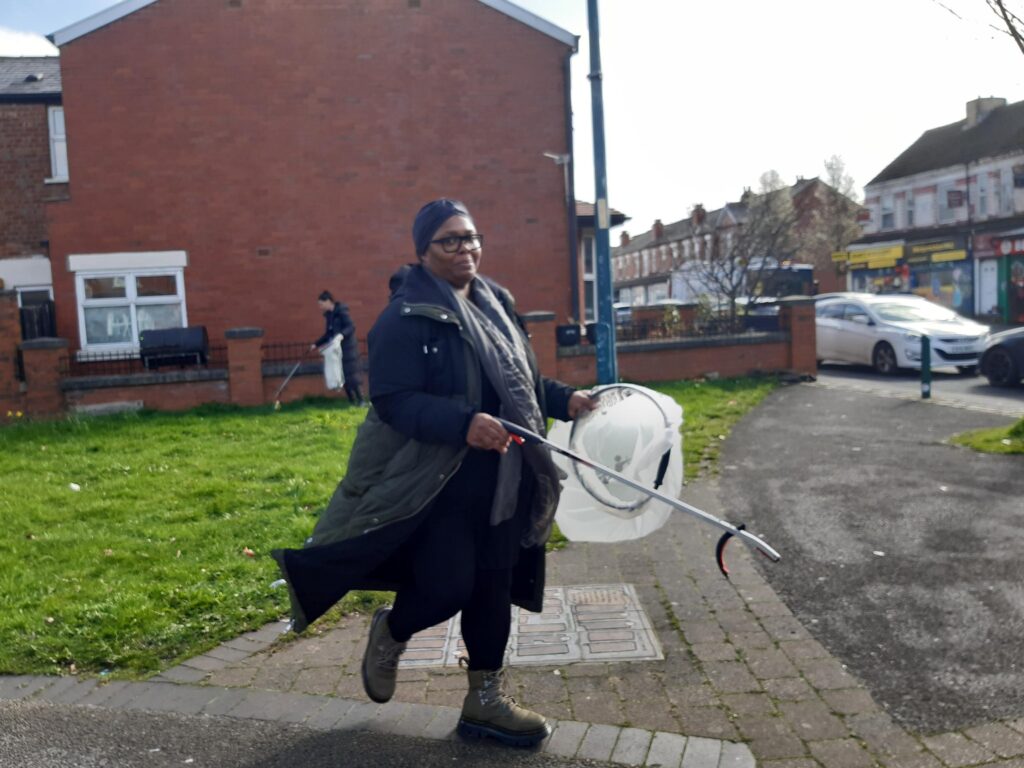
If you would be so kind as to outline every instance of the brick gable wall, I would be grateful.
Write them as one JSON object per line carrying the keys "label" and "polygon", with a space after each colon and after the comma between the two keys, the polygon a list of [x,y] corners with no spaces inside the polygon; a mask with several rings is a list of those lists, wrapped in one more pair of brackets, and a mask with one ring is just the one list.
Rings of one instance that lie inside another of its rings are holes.
{"label": "brick gable wall", "polygon": [[[388,297],[387,279],[398,266],[414,260],[409,229],[419,205],[438,196],[459,196],[467,203],[487,241],[481,269],[515,292],[521,310],[552,310],[562,319],[571,312],[563,172],[541,154],[566,151],[563,67],[566,46],[474,0],[422,0],[418,8],[403,0],[368,2],[353,0],[176,0],[156,3],[64,46],[61,52],[72,200],[51,206],[56,301],[74,306],[73,276],[64,270],[68,253],[186,250],[189,258],[185,278],[189,323],[207,325],[211,339],[221,339],[226,328],[251,325],[266,328],[265,342],[312,340],[323,331],[314,296],[325,287],[348,304],[362,339]],[[75,312],[58,311],[59,333],[79,346]]]}
{"label": "brick gable wall", "polygon": [[47,237],[44,201],[47,193],[44,181],[50,174],[49,139],[47,117],[47,105],[38,103],[0,103],[0,200],[0,258],[46,253],[42,243]]}

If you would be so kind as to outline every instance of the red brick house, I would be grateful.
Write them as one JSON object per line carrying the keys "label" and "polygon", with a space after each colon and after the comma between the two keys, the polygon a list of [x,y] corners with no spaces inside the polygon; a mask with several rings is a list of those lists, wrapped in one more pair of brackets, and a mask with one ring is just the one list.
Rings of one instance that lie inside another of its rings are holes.
{"label": "red brick house", "polygon": [[46,209],[47,202],[66,199],[68,186],[59,61],[56,57],[0,57],[0,217],[0,287],[14,291],[23,316],[30,320],[26,336],[52,334],[51,276]]}
{"label": "red brick house", "polygon": [[314,297],[325,288],[348,303],[362,338],[388,296],[387,279],[398,266],[414,260],[410,224],[420,204],[443,195],[465,200],[487,240],[482,269],[516,293],[521,310],[572,315],[573,273],[563,174],[543,153],[572,154],[569,63],[577,38],[505,0],[218,0],[128,0],[50,36],[59,48],[68,138],[69,199],[50,204],[50,250],[59,335],[80,353],[137,350],[140,329],[205,325],[213,343],[234,327],[260,326],[269,342],[311,341],[322,331]]}

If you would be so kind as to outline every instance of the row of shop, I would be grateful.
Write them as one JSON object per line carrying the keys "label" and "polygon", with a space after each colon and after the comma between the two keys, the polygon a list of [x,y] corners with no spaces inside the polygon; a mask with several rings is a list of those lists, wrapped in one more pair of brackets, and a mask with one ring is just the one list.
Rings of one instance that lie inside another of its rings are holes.
{"label": "row of shop", "polygon": [[866,245],[851,245],[848,250],[833,253],[832,258],[847,275],[848,290],[876,293],[913,293],[948,307],[963,315],[977,317],[1009,325],[1024,324],[1024,229],[997,234],[989,233],[971,236],[959,234],[943,238],[917,242],[900,240]]}

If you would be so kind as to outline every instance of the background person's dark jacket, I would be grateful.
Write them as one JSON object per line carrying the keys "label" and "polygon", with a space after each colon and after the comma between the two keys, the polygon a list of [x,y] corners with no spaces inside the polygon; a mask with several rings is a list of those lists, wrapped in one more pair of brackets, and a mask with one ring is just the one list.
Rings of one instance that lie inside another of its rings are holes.
{"label": "background person's dark jacket", "polygon": [[[276,550],[273,554],[290,586],[294,625],[299,632],[351,589],[395,590],[410,577],[401,558],[395,556],[452,474],[467,449],[465,439],[471,417],[480,409],[480,365],[473,348],[462,333],[450,300],[419,265],[408,271],[403,284],[369,333],[372,408],[356,439],[347,472],[303,550]],[[541,611],[544,585],[544,545],[522,549],[514,573],[513,602],[530,610]],[[531,349],[529,353],[539,403],[544,415],[566,420],[572,387],[540,377]],[[529,515],[533,507],[532,484],[524,479],[517,515]],[[511,295],[501,287],[489,282],[496,295],[519,325]]]}
{"label": "background person's dark jacket", "polygon": [[346,381],[356,383],[359,377],[359,353],[358,344],[355,333],[355,326],[349,315],[347,305],[336,301],[332,310],[323,313],[325,320],[325,333],[315,341],[316,346],[321,347],[325,345],[338,334],[342,334],[343,338],[341,345],[343,369]]}

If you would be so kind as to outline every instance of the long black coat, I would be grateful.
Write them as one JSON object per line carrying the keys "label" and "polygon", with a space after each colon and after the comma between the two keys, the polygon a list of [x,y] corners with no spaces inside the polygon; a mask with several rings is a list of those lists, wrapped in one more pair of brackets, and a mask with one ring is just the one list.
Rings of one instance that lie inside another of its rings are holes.
{"label": "long black coat", "polygon": [[[408,272],[404,282],[369,334],[372,409],[358,435],[346,475],[304,549],[276,550],[273,554],[289,584],[295,628],[301,631],[351,589],[396,590],[411,577],[398,554],[465,451],[465,438],[471,416],[480,409],[480,368],[474,352],[463,336],[452,305],[420,266]],[[513,580],[514,603],[533,611],[541,611],[544,582],[544,548],[540,546],[521,549]],[[568,420],[568,401],[574,390],[566,385],[540,377],[532,358],[538,400],[545,415]],[[533,505],[531,483],[524,483],[520,514],[529,515]],[[516,317],[510,293],[491,283],[510,315]],[[424,453],[411,461],[408,447]]]}
{"label": "long black coat", "polygon": [[346,381],[356,383],[360,380],[359,363],[359,350],[355,332],[355,326],[344,303],[335,302],[332,310],[323,313],[325,320],[325,332],[314,342],[318,347],[326,344],[338,334],[343,336],[341,347],[343,369]]}

